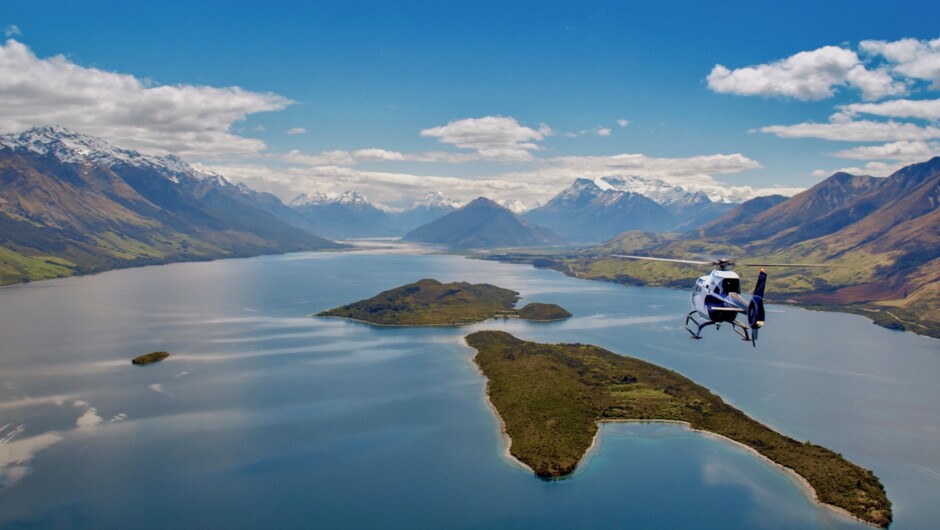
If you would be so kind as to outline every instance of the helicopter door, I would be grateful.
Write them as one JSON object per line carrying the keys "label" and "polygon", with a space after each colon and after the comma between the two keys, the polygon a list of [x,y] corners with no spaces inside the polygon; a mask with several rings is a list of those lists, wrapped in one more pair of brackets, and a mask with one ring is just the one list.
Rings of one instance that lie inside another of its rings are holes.
{"label": "helicopter door", "polygon": [[699,278],[696,282],[692,292],[692,305],[693,309],[703,314],[707,315],[707,310],[705,307],[705,299],[708,289],[704,278]]}

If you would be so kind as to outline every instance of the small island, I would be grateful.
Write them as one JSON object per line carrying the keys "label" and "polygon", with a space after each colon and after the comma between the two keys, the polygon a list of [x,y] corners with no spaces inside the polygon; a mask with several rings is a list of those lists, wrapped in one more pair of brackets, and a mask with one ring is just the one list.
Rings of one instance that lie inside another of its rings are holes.
{"label": "small island", "polygon": [[169,357],[169,353],[165,351],[157,351],[135,357],[131,362],[135,365],[146,365],[154,363],[162,360]]}
{"label": "small island", "polygon": [[442,283],[433,279],[424,279],[416,282],[383,292],[371,298],[319,313],[315,316],[346,318],[384,326],[447,326],[471,324],[497,317],[510,318],[519,318],[538,321],[552,321],[570,317],[571,313],[554,304],[531,303],[518,310],[514,308],[520,297],[518,292],[488,284],[472,284],[465,282]]}
{"label": "small island", "polygon": [[794,472],[805,480],[819,501],[875,526],[887,527],[893,518],[891,504],[879,479],[870,471],[850,462],[837,453],[823,447],[784,436],[755,421],[703,387],[674,372],[634,358],[622,356],[595,346],[580,344],[542,344],[524,341],[504,332],[480,331],[466,337],[466,342],[478,352],[474,359],[488,381],[487,392],[510,440],[510,454],[543,478],[552,478],[570,474],[593,444],[599,421],[667,420],[686,423],[693,429],[715,434],[748,447],[767,459]]}

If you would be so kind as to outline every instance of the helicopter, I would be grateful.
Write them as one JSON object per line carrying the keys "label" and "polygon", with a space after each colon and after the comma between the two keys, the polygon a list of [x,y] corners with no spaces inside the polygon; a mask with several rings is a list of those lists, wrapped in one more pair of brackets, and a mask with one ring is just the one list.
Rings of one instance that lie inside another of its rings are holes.
{"label": "helicopter", "polygon": [[[741,295],[740,278],[732,269],[735,265],[733,261],[726,259],[719,259],[712,261],[704,261],[624,255],[610,255],[619,258],[660,261],[699,265],[710,265],[717,268],[706,275],[699,277],[693,286],[691,300],[693,310],[686,317],[685,327],[693,339],[701,339],[701,331],[706,327],[713,325],[719,330],[723,323],[729,323],[736,333],[755,347],[758,336],[758,331],[765,323],[765,312],[763,301],[767,277],[764,267],[790,266],[805,267],[830,267],[832,265],[775,263],[744,263],[738,265],[761,267],[754,290],[748,300]],[[737,320],[739,314],[745,314],[745,323]]]}

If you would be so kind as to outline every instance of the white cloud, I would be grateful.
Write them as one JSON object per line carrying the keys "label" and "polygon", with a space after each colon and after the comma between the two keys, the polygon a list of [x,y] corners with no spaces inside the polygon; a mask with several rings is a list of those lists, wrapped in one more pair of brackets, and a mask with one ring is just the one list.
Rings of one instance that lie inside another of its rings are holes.
{"label": "white cloud", "polygon": [[845,105],[837,107],[844,113],[850,116],[861,114],[867,114],[885,117],[921,119],[935,121],[940,120],[940,99],[915,100],[905,99],[899,99],[876,103],[860,103]]}
{"label": "white cloud", "polygon": [[[300,166],[278,168],[261,165],[212,165],[204,168],[224,175],[234,182],[243,182],[256,189],[270,192],[288,200],[303,192],[340,192],[352,189],[371,197],[381,197],[383,202],[391,206],[406,206],[429,190],[444,191],[452,197],[466,201],[482,195],[497,200],[525,199],[545,202],[580,177],[588,178],[621,174],[658,178],[674,184],[680,184],[696,191],[729,193],[744,198],[773,193],[791,195],[803,189],[777,186],[766,188],[746,186],[730,186],[715,179],[713,175],[730,174],[762,167],[759,163],[741,154],[713,155],[685,158],[658,158],[637,154],[627,154],[605,157],[563,157],[543,159],[532,170],[474,177],[460,177],[361,170],[357,168],[323,164],[327,158],[324,154],[310,156],[295,152],[291,159]],[[345,151],[331,155],[337,162],[354,162],[357,155]]]}
{"label": "white cloud", "polygon": [[909,38],[891,42],[879,40],[869,40],[860,42],[860,49],[865,52],[882,56],[891,63],[892,70],[907,77],[931,82],[930,88],[934,90],[940,89],[940,38],[923,41]]}
{"label": "white cloud", "polygon": [[617,120],[617,124],[621,127],[626,127],[629,123],[630,122],[626,119],[625,119],[622,118]]}
{"label": "white cloud", "polygon": [[940,138],[940,128],[933,126],[921,127],[911,123],[901,123],[893,121],[881,122],[867,120],[847,121],[839,118],[836,122],[824,123],[807,122],[788,126],[776,125],[760,128],[760,132],[774,134],[782,138],[815,138],[835,141],[868,142],[923,141]]}
{"label": "white cloud", "polygon": [[868,162],[864,167],[845,167],[833,170],[824,170],[820,169],[813,172],[812,175],[819,177],[827,177],[838,172],[842,172],[857,175],[865,175],[879,177],[887,177],[908,164],[888,164],[881,162],[873,161],[875,162]]}
{"label": "white cloud", "polygon": [[131,75],[110,72],[78,65],[61,56],[42,59],[36,57],[28,47],[11,38],[0,49],[0,133],[18,132],[33,126],[59,125],[117,143],[124,147],[154,153],[172,153],[184,156],[213,156],[229,154],[254,155],[266,148],[264,141],[237,136],[229,130],[233,124],[255,113],[281,110],[294,102],[277,94],[252,92],[238,87],[215,87],[184,85],[152,85]]}
{"label": "white cloud", "polygon": [[936,142],[910,141],[900,141],[874,146],[861,146],[836,152],[833,156],[850,159],[863,160],[890,160],[911,163],[927,160],[935,156],[940,156],[940,143]]}
{"label": "white cloud", "polygon": [[445,125],[422,130],[420,136],[437,138],[439,142],[453,145],[460,148],[474,150],[483,158],[488,159],[512,161],[524,161],[533,159],[531,152],[543,149],[537,143],[552,134],[551,128],[543,124],[537,130],[521,125],[515,118],[499,116],[487,116],[480,118],[471,118],[453,121]]}
{"label": "white cloud", "polygon": [[612,131],[610,128],[600,127],[600,126],[595,129],[595,134],[602,137],[608,137],[611,135]]}
{"label": "white cloud", "polygon": [[294,127],[285,132],[287,133],[285,134],[292,135],[299,135],[304,134],[308,131],[304,128],[300,127]]}
{"label": "white cloud", "polygon": [[715,92],[742,95],[755,95],[768,97],[779,96],[790,97],[801,100],[819,100],[833,96],[835,87],[848,86],[861,90],[864,99],[871,100],[904,94],[907,90],[906,85],[893,79],[885,69],[868,70],[854,51],[834,46],[827,46],[811,51],[804,51],[775,62],[731,70],[720,64],[715,65],[707,79],[709,87]]}
{"label": "white cloud", "polygon": [[10,38],[16,36],[22,35],[22,32],[18,26],[11,24],[6,27],[4,31],[5,38]]}

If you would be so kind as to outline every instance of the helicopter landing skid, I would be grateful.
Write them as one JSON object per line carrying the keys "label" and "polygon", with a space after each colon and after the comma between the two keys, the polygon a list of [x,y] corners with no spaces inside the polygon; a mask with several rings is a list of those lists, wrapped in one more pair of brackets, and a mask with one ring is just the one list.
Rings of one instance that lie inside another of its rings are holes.
{"label": "helicopter landing skid", "polygon": [[[701,339],[701,331],[708,326],[715,325],[716,329],[720,329],[720,324],[710,320],[700,324],[694,317],[697,311],[692,311],[687,316],[685,324],[685,328],[690,334],[692,339]],[[731,324],[734,330],[743,340],[753,342],[749,334],[748,328],[735,320],[731,320]],[[690,322],[695,325],[695,331],[690,326]]]}
{"label": "helicopter landing skid", "polygon": [[[702,338],[700,334],[703,328],[712,325],[716,325],[715,321],[708,321],[704,323],[700,323],[693,317],[697,312],[692,310],[687,316],[685,324],[685,329],[691,334],[691,338],[698,340]],[[694,332],[689,325],[690,321],[696,328]]]}

